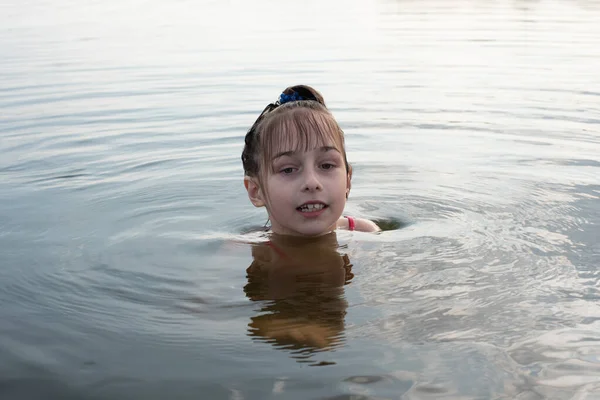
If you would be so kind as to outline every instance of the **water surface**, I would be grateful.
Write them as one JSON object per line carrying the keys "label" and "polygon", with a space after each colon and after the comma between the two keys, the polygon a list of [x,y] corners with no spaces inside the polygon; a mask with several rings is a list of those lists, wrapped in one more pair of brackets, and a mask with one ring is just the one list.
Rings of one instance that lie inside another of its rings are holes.
{"label": "water surface", "polygon": [[[0,14],[0,395],[1,399],[159,399],[163,398],[256,399],[445,398],[590,399],[600,397],[599,225],[600,221],[600,7],[593,1],[473,1],[271,2],[112,1],[86,2],[33,0],[3,4]],[[300,82],[318,87],[345,131],[354,178],[347,214],[401,222],[403,227],[377,235],[341,232],[308,251],[305,243],[279,243],[300,262],[284,268],[259,234],[244,237],[241,233],[266,221],[264,210],[252,208],[243,189],[240,157],[245,133],[263,107],[286,87]]]}

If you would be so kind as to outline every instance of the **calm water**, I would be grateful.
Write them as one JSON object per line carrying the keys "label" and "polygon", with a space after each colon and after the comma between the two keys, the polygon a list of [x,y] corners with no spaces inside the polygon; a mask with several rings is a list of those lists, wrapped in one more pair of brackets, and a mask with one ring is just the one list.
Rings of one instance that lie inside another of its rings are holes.
{"label": "calm water", "polygon": [[[600,4],[593,1],[279,1],[115,1],[31,0],[0,5],[0,399],[6,399],[481,399],[600,399]],[[245,132],[263,107],[288,85],[311,84],[321,91],[347,134],[348,156],[356,171],[347,214],[400,222],[403,227],[377,235],[341,232],[316,243],[278,243],[297,262],[264,271],[274,254],[260,236],[241,233],[266,222],[263,210],[252,208],[243,190],[240,156]]]}

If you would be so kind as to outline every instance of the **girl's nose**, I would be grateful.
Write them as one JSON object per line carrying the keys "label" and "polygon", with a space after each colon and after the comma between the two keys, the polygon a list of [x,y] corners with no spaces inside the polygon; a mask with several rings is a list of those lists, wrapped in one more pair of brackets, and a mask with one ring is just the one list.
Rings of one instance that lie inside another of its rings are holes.
{"label": "girl's nose", "polygon": [[303,191],[315,191],[322,190],[322,185],[319,180],[316,171],[308,170],[305,173],[305,179],[303,187]]}

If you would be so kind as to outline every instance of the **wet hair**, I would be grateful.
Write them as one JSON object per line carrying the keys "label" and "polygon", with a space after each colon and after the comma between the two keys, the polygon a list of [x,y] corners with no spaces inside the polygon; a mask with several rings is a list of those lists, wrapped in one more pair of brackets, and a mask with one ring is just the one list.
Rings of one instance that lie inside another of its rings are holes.
{"label": "wet hair", "polygon": [[[245,139],[245,144],[242,154],[242,159],[245,176],[257,177],[267,175],[269,163],[277,150],[287,145],[286,150],[299,151],[308,151],[314,148],[329,145],[333,143],[343,156],[346,171],[350,171],[346,156],[344,140],[344,134],[331,113],[327,108],[324,99],[320,93],[309,86],[303,85],[297,85],[285,89],[277,102],[267,105],[247,133]],[[291,148],[294,143],[296,148]]]}

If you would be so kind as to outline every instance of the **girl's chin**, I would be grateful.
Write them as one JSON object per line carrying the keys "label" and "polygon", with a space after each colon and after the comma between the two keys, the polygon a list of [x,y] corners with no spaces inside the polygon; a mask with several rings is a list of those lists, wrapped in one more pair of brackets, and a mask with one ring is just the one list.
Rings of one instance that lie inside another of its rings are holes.
{"label": "girl's chin", "polygon": [[272,223],[271,231],[276,234],[294,236],[315,237],[325,235],[336,229],[338,221],[338,218],[333,219],[331,213],[322,214],[313,218],[301,218],[299,219],[295,216],[288,216],[286,221],[293,222],[288,224],[279,224],[276,219],[270,218]]}
{"label": "girl's chin", "polygon": [[283,235],[303,237],[316,237],[325,235],[335,230],[336,225],[334,223],[332,226],[319,229],[305,229],[299,228],[295,229],[292,227],[286,227],[282,229],[281,228],[277,229],[272,229],[272,232],[276,234]]}

